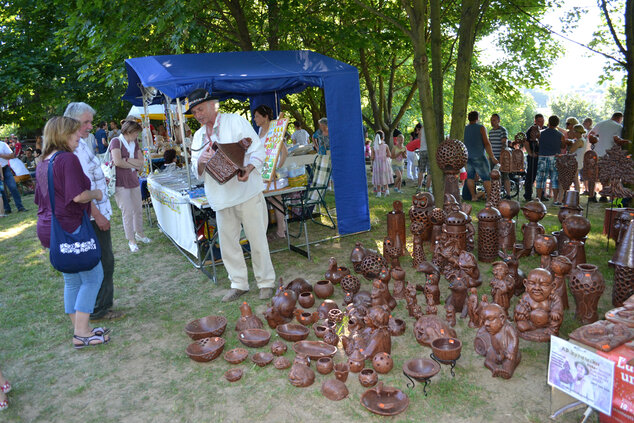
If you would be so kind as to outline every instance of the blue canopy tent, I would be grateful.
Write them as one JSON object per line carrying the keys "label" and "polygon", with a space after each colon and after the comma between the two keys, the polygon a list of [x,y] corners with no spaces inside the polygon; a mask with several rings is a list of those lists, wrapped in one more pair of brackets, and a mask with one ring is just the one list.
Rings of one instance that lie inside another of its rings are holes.
{"label": "blue canopy tent", "polygon": [[358,70],[354,67],[326,56],[310,51],[251,51],[246,52],[234,52],[155,56],[127,59],[125,63],[128,74],[128,89],[122,98],[136,105],[142,105],[147,87],[156,89],[152,102],[160,102],[162,94],[172,99],[185,98],[194,88],[204,88],[223,99],[232,98],[250,101],[252,110],[260,104],[267,104],[279,111],[279,100],[286,95],[299,92],[310,86],[318,87],[324,90],[328,120],[332,165],[339,234],[347,234],[370,230],[368,195],[364,156],[364,137],[363,133]]}

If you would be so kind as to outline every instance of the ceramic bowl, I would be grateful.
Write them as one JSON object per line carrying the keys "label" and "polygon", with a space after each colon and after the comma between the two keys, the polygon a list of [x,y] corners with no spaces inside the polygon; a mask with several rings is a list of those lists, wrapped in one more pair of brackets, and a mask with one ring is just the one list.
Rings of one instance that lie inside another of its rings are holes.
{"label": "ceramic bowl", "polygon": [[251,358],[252,361],[256,364],[261,367],[263,367],[269,364],[273,361],[274,357],[275,356],[271,353],[267,352],[259,352],[254,354]]}
{"label": "ceramic bowl", "polygon": [[231,364],[238,364],[244,361],[248,356],[248,351],[243,348],[235,348],[226,352],[224,355],[224,359]]}
{"label": "ceramic bowl", "polygon": [[275,368],[280,370],[284,369],[289,368],[292,364],[288,358],[281,356],[276,358],[275,358],[273,363]]}
{"label": "ceramic bowl", "polygon": [[189,337],[195,340],[210,337],[217,337],[223,334],[227,324],[227,319],[223,316],[217,316],[211,315],[189,322],[185,327],[185,331]]}
{"label": "ceramic bowl", "polygon": [[309,334],[309,329],[305,326],[298,324],[288,323],[277,326],[276,330],[279,336],[284,339],[288,341],[295,342],[303,340],[307,338]]}
{"label": "ceramic bowl", "polygon": [[247,329],[241,332],[240,332],[238,337],[241,342],[248,347],[257,348],[261,347],[265,345],[269,342],[271,336],[269,332],[263,329]]}
{"label": "ceramic bowl", "polygon": [[404,363],[403,368],[404,373],[414,379],[418,381],[424,381],[436,375],[440,370],[440,365],[435,361],[431,359],[427,358],[415,358],[409,360]]}
{"label": "ceramic bowl", "polygon": [[234,368],[225,372],[224,376],[227,381],[231,382],[235,382],[241,379],[243,373],[242,369],[238,368]]}
{"label": "ceramic bowl", "polygon": [[193,360],[199,362],[206,362],[216,359],[221,353],[225,344],[225,339],[218,337],[212,338],[205,338],[197,340],[189,345],[186,350],[187,355]]}
{"label": "ceramic bowl", "polygon": [[460,356],[462,346],[462,342],[455,338],[446,338],[438,338],[433,341],[431,345],[432,350],[434,354],[439,360],[450,361],[457,360]]}

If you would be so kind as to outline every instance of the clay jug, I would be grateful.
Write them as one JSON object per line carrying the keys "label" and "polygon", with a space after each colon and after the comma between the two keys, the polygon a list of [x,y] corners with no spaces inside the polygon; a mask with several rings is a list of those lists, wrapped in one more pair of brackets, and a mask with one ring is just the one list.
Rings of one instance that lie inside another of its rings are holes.
{"label": "clay jug", "polygon": [[313,306],[315,302],[312,292],[302,292],[299,296],[298,302],[303,308],[307,309]]}
{"label": "clay jug", "polygon": [[315,284],[314,289],[315,294],[318,298],[325,299],[333,295],[334,291],[334,287],[329,280],[320,280]]}
{"label": "clay jug", "polygon": [[585,263],[578,265],[570,274],[570,279],[569,286],[575,300],[576,306],[575,317],[581,321],[584,325],[592,323],[598,320],[597,308],[600,297],[605,289],[605,283],[603,277],[595,265]]}

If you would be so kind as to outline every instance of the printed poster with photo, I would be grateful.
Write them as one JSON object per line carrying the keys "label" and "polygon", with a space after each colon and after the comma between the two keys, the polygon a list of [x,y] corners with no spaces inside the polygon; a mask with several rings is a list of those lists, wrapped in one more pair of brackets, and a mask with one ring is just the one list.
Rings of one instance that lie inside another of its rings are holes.
{"label": "printed poster with photo", "polygon": [[284,135],[286,131],[289,120],[288,118],[282,118],[270,122],[270,126],[266,136],[264,144],[265,152],[265,160],[262,172],[262,177],[264,181],[271,181],[274,177],[274,171],[276,167],[281,146],[285,142]]}
{"label": "printed poster with photo", "polygon": [[614,362],[602,357],[591,351],[557,337],[551,335],[551,343],[548,374],[548,384],[585,403],[589,406],[607,415],[611,415],[614,378]]}

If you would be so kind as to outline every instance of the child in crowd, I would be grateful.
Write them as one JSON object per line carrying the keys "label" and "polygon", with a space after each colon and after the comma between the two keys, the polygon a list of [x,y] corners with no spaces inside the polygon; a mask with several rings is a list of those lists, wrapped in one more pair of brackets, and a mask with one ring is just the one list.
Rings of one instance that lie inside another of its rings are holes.
{"label": "child in crowd", "polygon": [[394,182],[390,165],[390,160],[391,156],[390,151],[387,145],[384,141],[384,136],[383,132],[379,130],[376,134],[374,139],[374,143],[372,151],[372,159],[373,163],[372,170],[372,182],[375,188],[377,198],[378,197],[390,195],[388,185]]}
{"label": "child in crowd", "polygon": [[569,148],[569,153],[575,153],[578,166],[578,171],[575,177],[574,182],[575,190],[579,192],[580,188],[579,174],[583,166],[583,159],[585,152],[585,147],[584,149],[585,142],[583,137],[586,132],[585,128],[580,124],[575,124],[572,131],[572,139],[573,143]]}
{"label": "child in crowd", "polygon": [[394,145],[391,152],[392,162],[391,166],[396,178],[394,181],[394,191],[398,193],[402,193],[401,189],[404,167],[403,163],[406,156],[406,148],[403,146],[404,138],[403,134],[398,134],[394,140]]}

